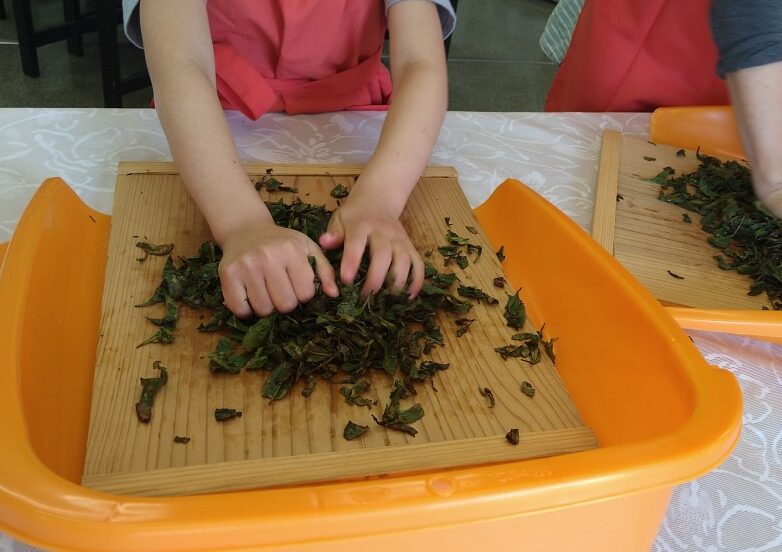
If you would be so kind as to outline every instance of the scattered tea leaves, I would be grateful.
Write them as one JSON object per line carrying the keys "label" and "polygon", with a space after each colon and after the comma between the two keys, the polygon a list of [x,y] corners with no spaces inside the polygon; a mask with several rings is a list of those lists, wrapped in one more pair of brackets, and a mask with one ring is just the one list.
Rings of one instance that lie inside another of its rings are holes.
{"label": "scattered tea leaves", "polygon": [[356,424],[349,420],[343,431],[343,436],[347,441],[353,440],[359,437],[368,431],[370,427]]}
{"label": "scattered tea leaves", "polygon": [[507,432],[505,437],[508,442],[513,445],[518,445],[520,440],[519,434],[519,430],[516,428],[512,428]]}
{"label": "scattered tea leaves", "polygon": [[223,422],[242,417],[242,412],[232,408],[216,408],[214,414],[216,421]]}
{"label": "scattered tea leaves", "polygon": [[489,402],[489,408],[493,408],[496,403],[493,393],[490,388],[486,387],[480,388],[479,386],[479,391],[481,395],[487,398]]}
{"label": "scattered tea leaves", "polygon": [[160,361],[155,361],[152,367],[160,372],[159,377],[145,378],[140,378],[140,382],[142,388],[139,400],[135,405],[136,414],[139,420],[144,423],[149,423],[151,419],[155,396],[162,386],[166,384],[168,380],[168,375],[166,367],[162,365]]}
{"label": "scattered tea leaves", "polygon": [[533,398],[536,392],[536,388],[528,381],[523,381],[521,384],[521,392],[530,398]]}
{"label": "scattered tea leaves", "polygon": [[257,181],[255,186],[258,191],[265,188],[269,192],[283,192],[298,193],[298,188],[285,186],[278,180],[272,176],[273,169],[266,169],[266,174],[264,175]]}

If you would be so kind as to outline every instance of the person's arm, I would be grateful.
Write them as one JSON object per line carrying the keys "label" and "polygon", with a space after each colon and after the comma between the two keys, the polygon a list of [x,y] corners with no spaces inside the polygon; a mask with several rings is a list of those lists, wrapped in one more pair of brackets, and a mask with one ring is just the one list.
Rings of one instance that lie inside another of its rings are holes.
{"label": "person's arm", "polygon": [[782,61],[769,64],[740,70],[726,75],[730,93],[744,147],[752,171],[753,187],[758,198],[774,216],[782,218]]}
{"label": "person's arm", "polygon": [[378,292],[386,277],[396,289],[404,289],[409,275],[413,277],[407,293],[412,297],[419,292],[423,283],[423,262],[400,223],[399,218],[430,157],[442,124],[447,105],[447,74],[441,27],[436,5],[427,0],[406,0],[390,6],[388,13],[391,70],[394,87],[391,105],[374,155],[357,181],[356,186],[341,208],[336,211],[328,231],[319,241],[326,248],[334,248],[344,244],[344,253],[340,272],[342,281],[347,284],[354,280],[365,248],[369,247],[371,258],[370,267],[362,291],[366,293]]}
{"label": "person's arm", "polygon": [[718,73],[726,78],[744,148],[752,170],[753,186],[758,197],[773,214],[782,217],[782,108],[782,4],[777,0],[713,0],[711,7],[711,23],[713,35],[719,51]]}
{"label": "person's arm", "polygon": [[239,317],[249,316],[253,311],[263,316],[275,309],[286,313],[315,294],[314,275],[307,256],[316,256],[318,273],[325,293],[334,296],[338,293],[332,269],[316,244],[300,233],[277,227],[242,167],[216,93],[214,57],[208,21],[204,2],[195,0],[141,0],[141,25],[147,63],[154,89],[156,109],[183,181],[206,219],[215,238],[224,251],[220,268],[220,278],[226,305]]}

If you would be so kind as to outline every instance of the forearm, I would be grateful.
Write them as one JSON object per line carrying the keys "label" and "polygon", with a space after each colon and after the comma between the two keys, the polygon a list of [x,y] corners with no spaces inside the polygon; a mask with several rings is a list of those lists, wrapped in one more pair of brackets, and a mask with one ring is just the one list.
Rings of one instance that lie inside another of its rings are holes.
{"label": "forearm", "polygon": [[447,108],[447,74],[440,22],[435,5],[427,0],[407,0],[391,6],[388,13],[391,67],[394,90],[392,101],[376,151],[358,182],[357,192],[370,191],[373,201],[392,207],[398,217],[431,156]]}
{"label": "forearm", "polygon": [[726,75],[743,142],[748,159],[752,168],[755,185],[759,192],[770,186],[777,188],[782,187],[782,117],[782,62],[745,69]]}
{"label": "forearm", "polygon": [[207,25],[198,13],[189,24],[195,26],[206,25],[206,38],[202,35],[197,43],[192,44],[189,36],[180,42],[171,39],[171,35],[178,36],[178,24],[159,11],[166,8],[144,1],[141,14],[147,60],[155,94],[156,109],[176,163],[186,186],[206,219],[216,239],[220,242],[237,227],[248,221],[262,217],[270,218],[268,211],[253,188],[239,161],[236,149],[216,94],[214,79],[214,65]]}
{"label": "forearm", "polygon": [[360,184],[372,188],[373,196],[382,198],[400,213],[428,163],[446,111],[447,101],[447,88],[444,64],[440,66],[425,62],[419,62],[408,67],[395,84],[394,96],[375,153],[362,175]]}

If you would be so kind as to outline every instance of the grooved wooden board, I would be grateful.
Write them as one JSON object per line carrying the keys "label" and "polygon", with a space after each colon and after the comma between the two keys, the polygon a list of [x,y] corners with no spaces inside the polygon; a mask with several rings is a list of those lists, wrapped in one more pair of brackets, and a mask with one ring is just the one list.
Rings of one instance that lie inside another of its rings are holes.
{"label": "grooved wooden board", "polygon": [[[135,346],[157,330],[144,317],[157,317],[163,305],[139,309],[132,306],[150,296],[158,284],[165,258],[152,257],[139,264],[138,235],[154,243],[176,243],[175,255],[192,255],[211,233],[170,164],[121,164],[116,189],[83,485],[116,493],[148,495],[188,494],[344,479],[542,456],[596,447],[596,439],[580,418],[548,357],[533,367],[517,359],[502,360],[492,348],[510,343],[513,332],[501,317],[506,297],[491,281],[503,272],[484,235],[473,236],[464,226],[478,226],[451,168],[429,169],[408,202],[402,221],[420,252],[445,244],[445,217],[450,216],[454,231],[485,247],[481,259],[464,270],[452,267],[465,285],[477,285],[502,300],[499,306],[474,305],[468,316],[477,319],[466,336],[455,338],[454,315],[442,315],[439,320],[446,346],[435,348],[430,359],[451,364],[434,378],[434,385],[419,386],[416,399],[403,402],[403,407],[419,401],[427,414],[413,426],[420,432],[414,437],[375,425],[370,414],[381,415],[393,382],[384,372],[372,370],[370,396],[379,402],[371,410],[346,404],[337,384],[320,381],[309,398],[301,397],[299,384],[285,399],[273,403],[261,397],[260,387],[269,372],[257,371],[236,375],[211,375],[204,355],[212,350],[219,336],[196,331],[202,313],[182,307],[174,344]],[[361,167],[255,165],[247,166],[250,175],[260,175],[271,166],[283,184],[297,186],[303,201],[337,207],[329,192],[337,182],[351,188]],[[139,378],[156,375],[151,363],[159,359],[169,370],[169,382],[157,396],[150,424],[141,424],[133,409],[140,392]],[[371,428],[369,432],[353,442],[341,437],[348,419]],[[218,406],[242,409],[243,417],[225,423],[215,422],[213,412]],[[505,432],[514,427],[521,431],[521,443],[515,447],[505,441]],[[520,392],[520,381],[531,381],[538,390],[532,400]],[[498,402],[492,409],[478,388],[491,387]],[[189,444],[173,443],[175,435],[191,437]],[[290,193],[273,193],[271,199],[293,199]],[[435,252],[433,262],[442,269],[442,258]],[[535,331],[528,321],[525,331]]]}
{"label": "grooved wooden board", "polygon": [[[692,172],[699,164],[694,151],[685,150],[685,157],[676,156],[678,148],[621,135],[615,131],[605,131],[601,156],[592,235],[657,298],[665,303],[707,309],[759,309],[772,306],[765,295],[752,297],[747,295],[751,281],[750,277],[719,269],[713,257],[721,252],[708,243],[709,234],[701,229],[698,214],[659,200],[660,185],[646,181],[668,166],[674,168],[677,174]],[[683,221],[683,214],[688,214],[692,223]],[[684,278],[677,280],[669,271]]]}

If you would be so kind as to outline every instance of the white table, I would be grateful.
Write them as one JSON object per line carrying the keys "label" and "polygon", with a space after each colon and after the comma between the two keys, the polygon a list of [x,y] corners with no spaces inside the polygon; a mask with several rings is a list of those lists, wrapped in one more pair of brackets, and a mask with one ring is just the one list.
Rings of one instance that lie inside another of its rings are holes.
{"label": "white table", "polygon": [[[655,552],[682,551],[782,551],[782,347],[735,336],[692,332],[692,336],[707,361],[734,372],[742,387],[745,401],[742,438],[733,455],[718,469],[676,489],[666,519],[654,545]],[[649,114],[451,113],[447,115],[431,163],[455,166],[468,199],[474,207],[484,201],[505,177],[518,178],[553,202],[587,231],[590,225],[602,128],[615,128],[626,133],[647,136]],[[8,239],[37,186],[48,176],[62,176],[91,207],[110,213],[118,160],[170,160],[170,152],[153,110],[56,109],[0,109],[0,242]],[[294,163],[365,163],[375,147],[384,117],[382,113],[347,112],[306,116],[267,115],[255,123],[234,112],[227,115],[243,159]],[[0,534],[0,552],[26,552],[32,548]]]}

